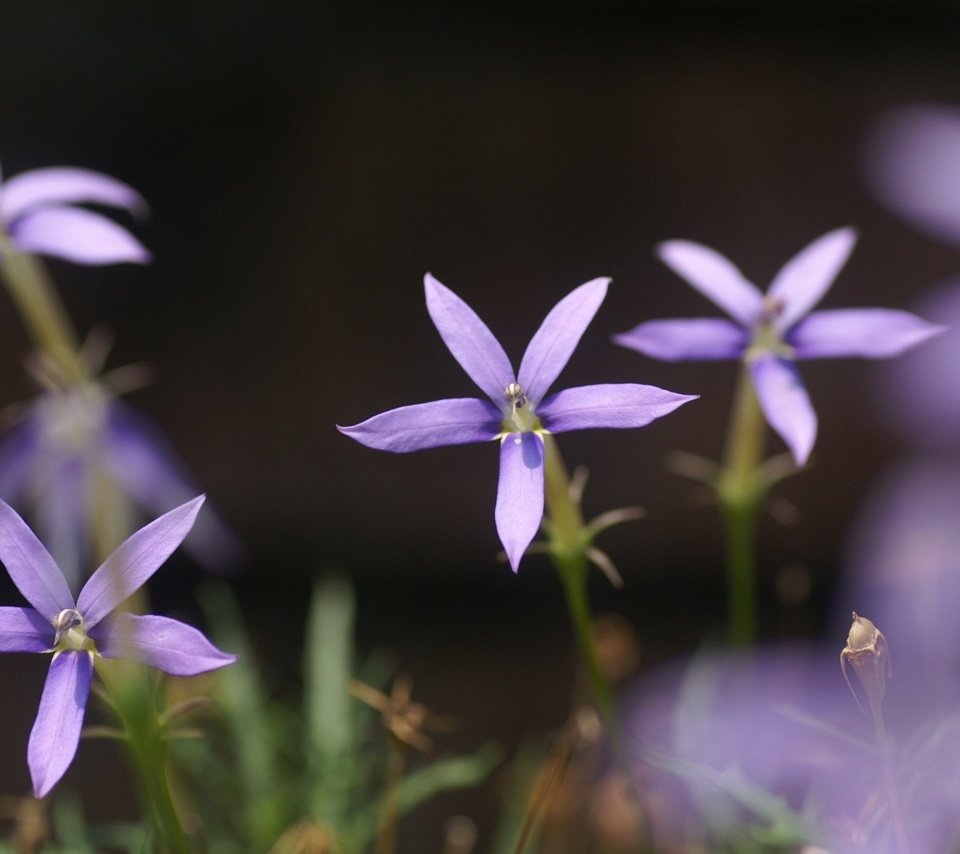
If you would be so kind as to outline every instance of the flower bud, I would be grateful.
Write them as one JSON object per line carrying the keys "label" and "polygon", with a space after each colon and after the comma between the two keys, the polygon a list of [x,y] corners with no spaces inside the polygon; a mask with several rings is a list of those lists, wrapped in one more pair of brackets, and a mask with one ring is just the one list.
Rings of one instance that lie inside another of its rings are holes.
{"label": "flower bud", "polygon": [[840,653],[841,669],[844,677],[860,708],[865,712],[859,698],[850,681],[846,668],[849,663],[862,684],[871,708],[875,713],[879,711],[884,697],[886,681],[892,673],[890,656],[886,641],[882,633],[871,621],[853,612],[851,627],[848,634],[847,645]]}

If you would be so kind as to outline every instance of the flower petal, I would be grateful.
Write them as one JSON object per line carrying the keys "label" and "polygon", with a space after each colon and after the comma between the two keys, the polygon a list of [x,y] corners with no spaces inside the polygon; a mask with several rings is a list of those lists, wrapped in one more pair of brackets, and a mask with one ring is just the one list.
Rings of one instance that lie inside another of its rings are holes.
{"label": "flower petal", "polygon": [[679,394],[653,386],[637,384],[600,384],[563,390],[551,396],[536,411],[547,431],[557,433],[580,429],[601,428],[632,428],[644,426],[654,420],[667,414],[697,396]]}
{"label": "flower petal", "polygon": [[149,251],[125,229],[100,214],[78,208],[50,207],[28,213],[11,225],[9,230],[15,244],[23,251],[58,257],[78,264],[97,265],[120,263],[147,263],[152,259]]}
{"label": "flower petal", "polygon": [[35,418],[28,416],[15,423],[7,432],[0,447],[0,496],[5,500],[16,502],[32,485],[34,464],[39,450],[39,429]]}
{"label": "flower petal", "polygon": [[743,329],[730,321],[720,318],[679,319],[656,320],[643,323],[628,332],[613,336],[613,340],[620,345],[658,359],[669,361],[698,360],[716,360],[739,358],[747,347],[748,337]]}
{"label": "flower petal", "polygon": [[424,278],[427,307],[434,324],[451,353],[472,380],[497,404],[505,403],[504,392],[507,386],[514,381],[514,373],[509,360],[501,345],[476,313],[460,298],[428,273]]}
{"label": "flower petal", "polygon": [[760,312],[763,297],[755,285],[745,279],[737,267],[725,257],[711,248],[691,241],[681,240],[671,240],[659,244],[655,250],[659,258],[675,272],[686,280],[696,289],[744,326],[751,326]]}
{"label": "flower petal", "polygon": [[858,235],[853,228],[838,228],[821,236],[799,252],[780,269],[768,290],[767,297],[783,302],[783,308],[777,319],[777,328],[782,331],[787,330],[812,309],[830,287],[852,251]]}
{"label": "flower petal", "polygon": [[544,513],[544,446],[541,438],[533,433],[514,433],[505,436],[501,444],[499,480],[495,512],[496,527],[512,569],[516,572],[524,552],[538,531]]}
{"label": "flower petal", "polygon": [[97,644],[97,651],[106,658],[119,658],[135,660],[174,676],[190,676],[216,669],[235,662],[236,656],[219,651],[198,629],[174,619],[152,615],[135,615],[128,613],[119,613],[97,626],[91,633]]}
{"label": "flower petal", "polygon": [[819,311],[809,315],[798,323],[787,335],[787,340],[793,347],[797,358],[823,358],[856,356],[870,358],[881,358],[895,356],[928,339],[945,331],[946,327],[928,322],[907,311],[877,308]]}
{"label": "flower petal", "polygon": [[78,745],[93,669],[91,655],[69,651],[54,656],[47,675],[36,719],[29,738],[27,755],[35,797],[40,798],[46,795],[61,778],[73,760]]}
{"label": "flower petal", "polygon": [[87,462],[73,450],[64,453],[60,450],[45,445],[33,468],[34,479],[29,497],[35,526],[71,590],[77,590],[88,573],[92,558],[88,540],[91,526],[89,497],[93,472]]}
{"label": "flower petal", "polygon": [[554,306],[528,344],[518,372],[518,382],[530,400],[535,404],[542,400],[548,389],[567,363],[587,327],[595,315],[606,295],[610,278],[597,278],[578,287]]}
{"label": "flower petal", "polygon": [[142,586],[180,544],[189,532],[206,496],[201,495],[165,514],[134,533],[111,554],[88,580],[78,597],[77,610],[83,615],[87,630],[91,629],[120,603]]}
{"label": "flower petal", "polygon": [[748,362],[754,386],[762,410],[768,423],[783,439],[790,449],[798,466],[806,463],[815,441],[817,430],[817,418],[798,372],[791,362],[769,355]]}
{"label": "flower petal", "polygon": [[52,621],[60,611],[74,607],[74,600],[63,574],[47,550],[19,515],[6,502],[0,501],[0,558],[14,583],[30,604],[44,617]]}
{"label": "flower petal", "polygon": [[147,205],[142,196],[130,186],[110,176],[93,170],[71,167],[52,167],[31,170],[18,174],[5,181],[0,189],[0,218],[9,223],[31,209],[39,207],[59,206],[78,203],[91,203],[126,209],[137,216],[146,213]]}
{"label": "flower petal", "polygon": [[368,447],[401,453],[442,446],[488,441],[497,437],[502,431],[502,416],[499,410],[489,402],[473,398],[447,399],[397,408],[381,413],[353,426],[336,426],[339,431]]}
{"label": "flower petal", "polygon": [[0,607],[0,652],[48,652],[53,645],[55,633],[51,623],[33,608],[9,607]]}
{"label": "flower petal", "polygon": [[867,160],[868,179],[876,195],[889,208],[924,230],[957,245],[960,240],[960,111],[955,107],[924,104],[895,108],[882,117],[868,145]]}
{"label": "flower petal", "polygon": [[[117,400],[112,400],[108,407],[105,425],[103,462],[128,495],[155,517],[195,496],[200,490],[164,438],[150,421]],[[202,564],[213,571],[226,570],[242,561],[244,549],[239,537],[208,504],[204,512],[198,519],[182,545]]]}

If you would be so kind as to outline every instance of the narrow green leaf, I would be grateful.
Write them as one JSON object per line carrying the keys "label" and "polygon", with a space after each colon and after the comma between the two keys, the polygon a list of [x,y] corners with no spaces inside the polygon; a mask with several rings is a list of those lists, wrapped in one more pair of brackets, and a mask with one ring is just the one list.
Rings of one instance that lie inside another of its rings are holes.
{"label": "narrow green leaf", "polygon": [[348,686],[353,670],[353,640],[355,605],[353,590],[349,580],[343,574],[332,574],[320,580],[314,587],[307,623],[304,654],[305,712],[311,760],[311,813],[318,818],[323,818],[339,828],[347,818],[356,786],[355,735]]}

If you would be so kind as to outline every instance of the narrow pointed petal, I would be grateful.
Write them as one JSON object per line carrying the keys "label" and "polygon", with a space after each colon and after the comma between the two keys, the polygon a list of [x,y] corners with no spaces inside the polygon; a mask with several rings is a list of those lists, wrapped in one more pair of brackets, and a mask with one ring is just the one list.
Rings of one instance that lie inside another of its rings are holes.
{"label": "narrow pointed petal", "polygon": [[97,171],[71,167],[50,167],[23,172],[8,179],[0,189],[0,218],[9,223],[29,210],[38,207],[59,206],[80,203],[91,203],[125,209],[138,216],[146,213],[147,207],[145,200],[136,190],[121,181]]}
{"label": "narrow pointed petal", "polygon": [[[152,516],[157,516],[189,500],[201,491],[162,435],[150,421],[116,399],[109,404],[105,429],[103,462],[126,492]],[[208,504],[182,545],[203,565],[213,571],[226,571],[243,560],[244,548],[238,536]]]}
{"label": "narrow pointed petal", "polygon": [[53,449],[45,447],[34,468],[34,481],[29,497],[36,528],[72,591],[80,588],[82,580],[89,572],[88,532],[90,528],[89,505],[92,472],[84,459],[71,451],[64,455]]}
{"label": "narrow pointed petal", "polygon": [[679,394],[653,386],[636,384],[602,384],[567,389],[552,395],[538,407],[537,414],[548,431],[555,433],[581,429],[598,428],[633,428],[643,426],[660,417],[669,413],[697,396]]}
{"label": "narrow pointed petal", "polygon": [[44,686],[36,719],[29,738],[27,755],[35,797],[44,797],[62,777],[71,763],[76,753],[92,676],[93,667],[90,654],[70,651],[53,657]]}
{"label": "narrow pointed petal", "polygon": [[515,433],[504,437],[501,446],[499,481],[495,512],[496,527],[513,571],[517,573],[520,559],[539,529],[544,511],[544,467],[543,462],[544,448],[542,440],[533,433]]}
{"label": "narrow pointed petal", "polygon": [[74,607],[74,600],[63,574],[47,550],[19,515],[5,502],[0,501],[0,558],[14,583],[30,604],[44,617],[51,621],[62,610]]}
{"label": "narrow pointed petal", "polygon": [[400,453],[410,452],[428,448],[493,440],[502,432],[502,414],[493,404],[479,399],[467,398],[463,399],[447,399],[397,408],[380,414],[353,426],[337,426],[339,431],[368,447]]}
{"label": "narrow pointed petal", "polygon": [[944,326],[930,323],[911,313],[899,310],[876,308],[861,309],[844,309],[815,312],[802,320],[788,333],[787,338],[799,359],[814,358],[851,357],[880,358],[896,356],[916,345],[946,330]]}
{"label": "narrow pointed petal", "polygon": [[27,214],[12,224],[9,230],[15,244],[23,251],[57,257],[79,264],[100,265],[119,263],[147,263],[152,259],[149,251],[124,228],[100,214],[77,208],[58,207],[40,209]]}
{"label": "narrow pointed petal", "polygon": [[77,609],[83,616],[88,631],[130,595],[142,586],[180,544],[189,532],[205,498],[201,495],[165,514],[134,533],[111,554],[88,580],[78,597]]}
{"label": "narrow pointed petal", "polygon": [[216,669],[235,662],[236,657],[219,650],[197,629],[174,619],[152,615],[135,615],[128,613],[120,613],[101,623],[91,633],[97,644],[98,652],[106,658],[118,658],[138,661],[174,676],[190,676]]}
{"label": "narrow pointed petal", "polygon": [[857,238],[856,230],[848,227],[834,230],[818,238],[798,253],[780,269],[770,286],[767,296],[783,302],[783,309],[777,320],[777,327],[782,331],[790,328],[816,305],[830,287],[852,251]]}
{"label": "narrow pointed petal", "polygon": [[6,433],[0,446],[0,498],[16,503],[33,484],[33,472],[39,449],[39,430],[35,419],[28,416],[12,426]]}
{"label": "narrow pointed petal", "polygon": [[33,608],[9,607],[0,607],[0,652],[48,652],[53,645],[55,633],[51,623]]}
{"label": "narrow pointed petal", "polygon": [[670,240],[656,246],[656,253],[661,260],[696,289],[744,326],[751,326],[761,310],[762,295],[755,285],[746,279],[735,265],[718,252],[695,242],[683,240]]}
{"label": "narrow pointed petal", "polygon": [[451,353],[468,375],[496,405],[504,401],[504,392],[507,386],[514,381],[514,373],[509,360],[501,345],[476,313],[460,298],[428,273],[424,279],[426,299],[428,311],[438,331]]}
{"label": "narrow pointed petal", "polygon": [[817,418],[798,372],[792,363],[774,356],[764,356],[749,363],[754,386],[762,410],[769,425],[778,433],[788,446],[798,466],[806,463],[815,441],[817,430]]}
{"label": "narrow pointed petal", "polygon": [[604,299],[610,282],[610,278],[598,278],[581,285],[561,300],[549,313],[527,346],[518,373],[518,383],[532,402],[539,402],[567,363],[587,327],[592,320]]}
{"label": "narrow pointed petal", "polygon": [[701,360],[718,360],[740,358],[749,343],[747,333],[736,324],[722,318],[661,319],[646,322],[625,333],[616,335],[612,338],[617,344],[635,350],[653,358],[668,361]]}

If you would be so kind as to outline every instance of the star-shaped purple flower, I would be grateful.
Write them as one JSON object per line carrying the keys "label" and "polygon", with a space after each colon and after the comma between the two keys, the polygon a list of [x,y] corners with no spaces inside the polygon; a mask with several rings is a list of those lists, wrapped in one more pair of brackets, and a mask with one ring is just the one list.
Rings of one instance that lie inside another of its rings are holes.
{"label": "star-shaped purple flower", "polygon": [[217,649],[196,629],[169,617],[112,612],[146,582],[182,541],[192,526],[205,497],[200,496],[170,511],[133,534],[108,557],[84,586],[76,600],[53,558],[13,508],[0,500],[0,560],[31,607],[0,607],[0,652],[23,652],[54,653],[28,744],[28,761],[35,795],[42,798],[59,781],[71,763],[77,749],[96,656],[137,660],[174,676],[194,675],[231,664],[236,658]]}
{"label": "star-shaped purple flower", "polygon": [[877,308],[824,310],[808,313],[826,292],[853,249],[857,233],[849,227],[823,234],[780,268],[765,296],[725,257],[704,245],[682,240],[667,241],[656,248],[661,260],[732,317],[734,322],[719,318],[668,319],[645,322],[613,339],[622,345],[663,361],[745,359],[767,423],[785,440],[799,466],[806,462],[816,439],[817,418],[795,364],[795,360],[855,356],[873,358],[892,357],[944,330],[905,311]]}
{"label": "star-shaped purple flower", "polygon": [[[104,512],[101,503],[105,496],[116,495],[121,503],[105,511],[121,526],[116,542],[134,526],[121,527],[135,508],[156,516],[178,505],[200,491],[157,428],[135,409],[118,398],[108,387],[109,374],[100,381],[93,380],[70,387],[52,386],[26,407],[21,418],[0,443],[0,497],[22,509],[27,508],[37,530],[58,563],[69,584],[78,584],[81,567],[87,567],[95,519]],[[219,572],[241,561],[242,549],[237,537],[209,506],[188,537],[185,547],[207,568]]]}
{"label": "star-shaped purple flower", "polygon": [[70,167],[50,167],[23,172],[0,184],[0,225],[20,251],[59,257],[75,263],[90,265],[101,265],[126,262],[147,263],[152,259],[147,249],[124,228],[100,214],[74,206],[83,202],[124,209],[139,217],[147,211],[146,203],[137,191],[119,180],[95,171]]}
{"label": "star-shaped purple flower", "polygon": [[643,426],[694,398],[647,385],[613,384],[585,386],[545,395],[562,370],[606,295],[609,279],[600,278],[585,283],[566,296],[550,311],[525,351],[517,374],[500,344],[474,310],[429,274],[425,276],[427,310],[451,354],[490,400],[471,398],[446,399],[389,410],[354,426],[337,429],[368,447],[402,453],[440,446],[500,440],[500,470],[495,515],[497,529],[513,571],[536,533],[544,513],[544,434],[596,427],[623,428]]}

